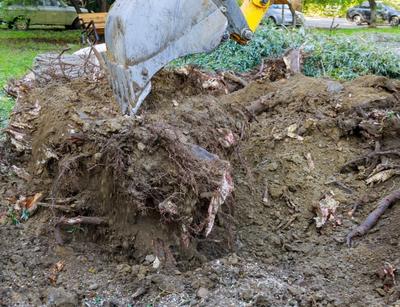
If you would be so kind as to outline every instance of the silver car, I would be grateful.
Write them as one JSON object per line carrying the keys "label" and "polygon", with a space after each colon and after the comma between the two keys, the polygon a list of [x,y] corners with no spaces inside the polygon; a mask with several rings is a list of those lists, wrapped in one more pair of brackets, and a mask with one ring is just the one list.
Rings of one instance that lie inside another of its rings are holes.
{"label": "silver car", "polygon": [[[19,0],[11,5],[2,4],[0,8],[0,20],[8,24],[9,28],[26,29],[31,25],[46,25],[65,26],[68,28],[78,28],[80,24],[78,16],[74,7],[66,5],[62,0],[35,0],[33,1]],[[88,11],[82,8],[82,13],[87,13]]]}
{"label": "silver car", "polygon": [[[281,25],[288,26],[293,24],[293,17],[288,5],[286,4],[274,4],[272,5],[271,5],[265,17],[266,20],[276,25]],[[304,23],[304,17],[302,13],[297,11],[295,12],[296,24],[297,25],[303,25]]]}

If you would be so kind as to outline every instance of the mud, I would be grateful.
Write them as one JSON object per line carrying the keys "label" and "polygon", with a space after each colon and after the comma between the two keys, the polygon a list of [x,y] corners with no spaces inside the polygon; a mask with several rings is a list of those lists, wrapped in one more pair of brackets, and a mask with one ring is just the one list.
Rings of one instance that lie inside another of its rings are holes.
{"label": "mud", "polygon": [[[7,140],[2,146],[0,194],[2,215],[0,262],[1,267],[2,301],[4,305],[22,305],[61,304],[62,300],[92,306],[176,306],[180,305],[223,306],[383,306],[397,303],[400,291],[395,282],[376,274],[388,263],[397,268],[399,264],[399,207],[391,207],[368,235],[355,239],[355,247],[347,248],[345,237],[375,207],[378,200],[400,186],[397,175],[368,185],[366,181],[383,166],[398,166],[398,156],[390,154],[343,168],[347,162],[376,150],[399,150],[399,114],[400,82],[370,75],[345,83],[296,75],[283,80],[284,73],[260,74],[256,81],[244,76],[247,87],[194,69],[160,73],[154,82],[153,91],[137,119],[120,116],[107,83],[101,80],[88,85],[81,80],[55,83],[22,90],[7,131]],[[45,195],[36,213],[16,226],[12,224],[17,198],[38,193]],[[79,215],[103,217],[108,226],[85,225],[62,228],[63,246],[56,241],[54,225],[61,216],[74,217]],[[210,235],[206,236],[210,220],[211,203],[227,173],[233,178],[234,190],[219,207]],[[335,210],[321,227],[316,227],[315,217],[321,214],[321,202],[328,198],[334,200]],[[55,280],[49,276],[59,261],[64,263]]]}

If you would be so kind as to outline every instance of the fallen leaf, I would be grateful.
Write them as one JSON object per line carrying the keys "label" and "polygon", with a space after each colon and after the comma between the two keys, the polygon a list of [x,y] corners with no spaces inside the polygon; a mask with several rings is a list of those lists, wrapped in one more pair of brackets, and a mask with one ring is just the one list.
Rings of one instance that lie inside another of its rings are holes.
{"label": "fallen leaf", "polygon": [[62,261],[59,261],[52,266],[50,270],[49,280],[52,285],[56,285],[57,280],[59,272],[60,272],[64,269],[65,265],[65,261],[61,260]]}

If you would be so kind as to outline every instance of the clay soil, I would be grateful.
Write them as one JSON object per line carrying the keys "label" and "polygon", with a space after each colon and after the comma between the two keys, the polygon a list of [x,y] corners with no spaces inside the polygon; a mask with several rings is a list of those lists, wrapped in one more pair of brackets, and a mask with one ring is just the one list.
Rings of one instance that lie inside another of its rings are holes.
{"label": "clay soil", "polygon": [[[398,169],[398,154],[390,154],[348,163],[352,160],[378,150],[399,151],[400,82],[369,75],[346,83],[297,75],[286,78],[262,76],[256,80],[247,78],[246,86],[193,70],[161,72],[155,79],[152,92],[137,119],[121,116],[106,81],[59,81],[44,85],[20,85],[18,101],[1,145],[0,168],[0,304],[7,306],[385,306],[400,303],[400,289],[390,276],[378,273],[386,266],[400,267],[400,207],[392,206],[366,236],[354,238],[353,247],[346,246],[346,235],[374,209],[379,199],[400,187],[400,179],[395,171],[388,179],[367,184],[367,180],[383,165]],[[205,235],[210,220],[209,203],[227,172],[233,178],[234,189],[219,208],[210,235]],[[43,193],[37,210],[25,220],[16,205],[22,196],[29,196]],[[332,198],[337,209],[321,227],[317,227],[315,218],[320,212],[321,202]],[[101,225],[60,225],[60,220],[77,216],[98,217],[105,222]]]}

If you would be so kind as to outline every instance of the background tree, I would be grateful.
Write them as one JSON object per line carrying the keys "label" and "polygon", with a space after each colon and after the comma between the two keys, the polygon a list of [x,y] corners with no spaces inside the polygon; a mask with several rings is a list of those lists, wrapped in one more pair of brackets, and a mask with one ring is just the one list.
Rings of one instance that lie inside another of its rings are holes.
{"label": "background tree", "polygon": [[376,15],[377,5],[375,0],[369,0],[368,3],[369,1],[371,11],[370,22],[370,27],[376,27]]}

